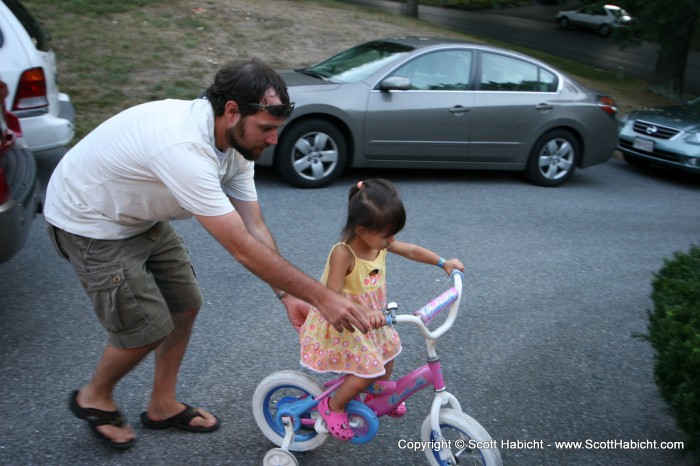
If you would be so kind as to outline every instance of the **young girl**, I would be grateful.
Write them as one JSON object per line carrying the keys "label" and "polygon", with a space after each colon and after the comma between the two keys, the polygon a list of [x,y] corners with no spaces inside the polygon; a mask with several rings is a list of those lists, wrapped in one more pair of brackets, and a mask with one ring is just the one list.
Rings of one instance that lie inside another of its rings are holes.
{"label": "young girl", "polygon": [[[385,260],[387,251],[420,262],[440,266],[449,274],[455,269],[463,271],[464,267],[458,259],[447,260],[420,246],[395,240],[394,235],[403,229],[407,217],[395,186],[382,178],[358,182],[350,191],[347,222],[341,233],[341,241],[331,249],[321,281],[329,288],[343,294],[357,303],[366,311],[373,329],[363,335],[359,332],[339,332],[325,320],[317,309],[312,308],[300,330],[301,365],[317,372],[346,372],[348,376],[332,396],[319,403],[318,410],[332,435],[341,440],[350,441],[354,435],[348,424],[348,418],[345,408],[347,403],[358,396],[376,380],[389,380],[393,367],[393,360],[401,351],[400,338],[392,326],[384,326],[386,320],[383,311],[386,307],[386,271]],[[403,403],[390,411],[389,416],[399,417],[406,413],[406,407]]]}

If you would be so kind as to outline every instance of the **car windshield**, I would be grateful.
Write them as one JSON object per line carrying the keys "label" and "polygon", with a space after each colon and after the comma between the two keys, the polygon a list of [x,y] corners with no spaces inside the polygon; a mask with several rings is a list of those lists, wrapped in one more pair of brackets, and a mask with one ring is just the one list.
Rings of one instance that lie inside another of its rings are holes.
{"label": "car windshield", "polygon": [[628,15],[626,11],[622,9],[609,9],[610,13],[617,18],[621,18]]}
{"label": "car windshield", "polygon": [[384,41],[374,41],[356,46],[340,53],[312,67],[296,70],[303,73],[312,75],[336,82],[351,83],[362,81],[379,69],[414,49],[410,46]]}

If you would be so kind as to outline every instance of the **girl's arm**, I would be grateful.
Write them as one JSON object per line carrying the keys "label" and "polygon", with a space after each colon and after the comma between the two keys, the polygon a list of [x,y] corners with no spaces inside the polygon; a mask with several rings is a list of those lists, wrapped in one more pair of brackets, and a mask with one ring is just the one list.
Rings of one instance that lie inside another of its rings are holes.
{"label": "girl's arm", "polygon": [[327,278],[326,286],[337,293],[342,294],[345,278],[354,268],[354,257],[346,245],[339,245],[332,250],[329,260],[329,270]]}
{"label": "girl's arm", "polygon": [[[454,269],[464,271],[464,266],[460,260],[455,258],[446,260],[437,254],[421,246],[410,243],[395,241],[387,247],[387,251],[399,255],[408,259],[432,265],[437,265],[443,268],[449,276]],[[445,262],[441,264],[442,260]]]}

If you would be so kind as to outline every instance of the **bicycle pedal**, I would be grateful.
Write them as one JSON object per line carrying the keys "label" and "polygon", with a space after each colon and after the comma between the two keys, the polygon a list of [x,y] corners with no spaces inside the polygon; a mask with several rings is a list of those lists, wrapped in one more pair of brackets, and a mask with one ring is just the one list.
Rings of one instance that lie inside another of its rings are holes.
{"label": "bicycle pedal", "polygon": [[314,429],[317,433],[322,434],[329,434],[325,421],[319,416],[316,421],[314,425]]}

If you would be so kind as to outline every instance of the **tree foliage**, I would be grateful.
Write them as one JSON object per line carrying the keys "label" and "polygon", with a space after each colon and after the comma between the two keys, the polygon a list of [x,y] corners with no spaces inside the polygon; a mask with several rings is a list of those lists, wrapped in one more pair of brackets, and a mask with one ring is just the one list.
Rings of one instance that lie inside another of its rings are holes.
{"label": "tree foliage", "polygon": [[626,44],[636,40],[655,43],[659,45],[657,60],[651,83],[651,87],[653,91],[670,98],[681,99],[683,95],[684,78],[688,56],[694,31],[700,17],[700,0],[620,0],[616,3],[626,10],[634,19],[630,27],[616,32],[615,36]]}

